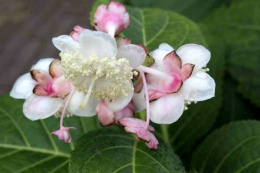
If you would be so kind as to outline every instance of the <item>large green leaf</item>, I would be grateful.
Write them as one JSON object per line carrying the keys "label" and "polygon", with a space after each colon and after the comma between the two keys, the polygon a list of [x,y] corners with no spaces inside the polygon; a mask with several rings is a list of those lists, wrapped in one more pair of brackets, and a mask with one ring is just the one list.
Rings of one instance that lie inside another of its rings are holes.
{"label": "large green leaf", "polygon": [[205,16],[208,12],[217,7],[221,5],[224,2],[217,0],[206,0],[208,1],[202,0],[184,0],[186,1],[180,0],[159,0],[161,1],[155,0],[124,0],[122,1],[128,5],[143,8],[148,8],[146,7],[153,8],[160,8],[168,10],[172,10],[179,13],[184,15],[194,20],[199,20]]}
{"label": "large green leaf", "polygon": [[217,118],[216,125],[219,127],[232,121],[250,119],[256,119],[258,116],[254,113],[257,112],[257,108],[247,100],[242,98],[242,97],[237,91],[237,82],[228,75],[226,75],[224,79],[223,90],[223,97],[224,95],[222,102],[223,103],[221,109]]}
{"label": "large green leaf", "polygon": [[77,141],[76,145],[76,149],[72,152],[71,164],[69,169],[71,173],[75,173],[82,172],[82,173],[95,172],[105,173],[120,172],[128,173],[129,172],[144,173],[148,172],[153,173],[161,173],[166,172],[170,173],[185,172],[178,157],[174,153],[170,146],[161,143],[157,150],[151,150],[145,146],[144,142],[140,142],[136,141],[134,137],[130,135],[128,135],[124,132],[116,130],[112,130],[109,128],[104,128],[99,130],[91,132],[83,136]]}
{"label": "large green leaf", "polygon": [[69,126],[73,126],[77,128],[77,130],[71,130],[71,133],[73,140],[71,144],[66,144],[62,141],[59,141],[56,136],[50,136],[50,132],[59,129],[59,120],[53,117],[45,120],[33,121],[26,119],[22,112],[22,101],[13,99],[8,96],[0,96],[0,125],[1,129],[0,136],[0,172],[10,173],[17,172],[42,172],[46,173],[57,172],[68,172],[68,164],[70,160],[70,151],[74,149],[74,141],[84,133],[97,128],[99,125],[95,118],[82,118],[76,117],[66,118],[65,123]]}
{"label": "large green leaf", "polygon": [[260,55],[260,47],[259,49],[260,41],[260,10],[259,12],[260,5],[260,1],[250,0],[242,0],[238,1],[234,1],[229,8],[223,7],[215,11],[205,19],[204,24],[211,26],[211,28],[218,37],[222,38],[221,44],[227,44],[227,51],[229,55],[227,68],[231,74],[233,78],[239,82],[238,91],[245,97],[250,99],[254,103],[258,106],[260,106],[260,81],[259,77],[260,73],[259,69],[260,61],[259,57]]}
{"label": "large green leaf", "polygon": [[247,173],[251,172],[254,173],[259,172],[260,168],[260,122],[254,121],[240,121],[225,126],[220,129],[215,131],[200,145],[198,149],[195,153],[192,158],[192,168],[196,170],[201,173],[203,172],[208,173],[221,173],[225,172],[240,173]]}

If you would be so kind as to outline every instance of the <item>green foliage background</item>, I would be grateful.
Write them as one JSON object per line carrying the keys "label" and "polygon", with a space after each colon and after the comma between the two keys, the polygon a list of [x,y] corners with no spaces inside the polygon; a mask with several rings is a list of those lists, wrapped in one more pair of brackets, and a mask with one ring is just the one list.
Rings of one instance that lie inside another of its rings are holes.
{"label": "green foliage background", "polygon": [[[165,42],[171,45],[176,49],[186,43],[195,43],[204,45],[211,51],[212,55],[209,65],[210,70],[209,74],[215,79],[217,85],[215,98],[204,102],[191,105],[178,122],[171,125],[156,125],[156,136],[161,140],[157,151],[148,150],[143,142],[136,142],[134,136],[124,133],[122,128],[101,128],[96,118],[85,118],[73,117],[66,119],[67,126],[74,126],[78,129],[72,132],[73,142],[69,145],[64,143],[49,135],[50,132],[58,128],[58,119],[52,118],[34,122],[27,120],[22,114],[22,101],[11,99],[8,95],[0,97],[0,172],[141,172],[204,172],[208,173],[213,172],[227,173],[240,172],[260,172],[260,128],[259,117],[260,95],[259,61],[260,55],[260,1],[250,0],[210,0],[206,1],[200,0],[120,0],[125,4],[130,15],[131,25],[121,36],[132,38],[133,43],[143,43],[151,50],[155,49],[160,43]],[[109,3],[109,0],[99,0],[94,3],[90,18],[93,25],[93,12],[100,3]]]}

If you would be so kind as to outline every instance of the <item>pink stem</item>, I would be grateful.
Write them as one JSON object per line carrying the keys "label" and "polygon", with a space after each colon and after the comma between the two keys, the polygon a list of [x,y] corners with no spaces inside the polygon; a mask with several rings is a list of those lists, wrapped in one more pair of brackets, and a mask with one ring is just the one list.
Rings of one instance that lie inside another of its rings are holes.
{"label": "pink stem", "polygon": [[65,113],[66,110],[70,100],[75,90],[74,87],[73,88],[70,93],[63,107],[62,112],[60,119],[60,128],[61,130],[64,126],[63,125],[63,121]]}
{"label": "pink stem", "polygon": [[145,129],[148,129],[149,125],[150,118],[150,114],[149,111],[150,113],[149,98],[148,89],[146,80],[145,75],[143,71],[140,72],[141,74],[144,86],[146,99],[146,111],[147,115],[146,116],[146,120]]}

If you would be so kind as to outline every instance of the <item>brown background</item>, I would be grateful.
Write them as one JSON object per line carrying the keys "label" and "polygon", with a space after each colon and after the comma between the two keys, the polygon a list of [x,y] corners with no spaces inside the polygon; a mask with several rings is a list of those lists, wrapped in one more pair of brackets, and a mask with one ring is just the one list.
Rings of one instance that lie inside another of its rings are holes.
{"label": "brown background", "polygon": [[0,94],[8,93],[11,89],[14,82],[19,76],[29,71],[31,66],[41,58],[51,57],[58,58],[58,51],[52,44],[52,37],[70,33],[75,25],[80,25],[87,28],[90,28],[89,13],[94,0],[50,0],[0,0],[0,57]]}

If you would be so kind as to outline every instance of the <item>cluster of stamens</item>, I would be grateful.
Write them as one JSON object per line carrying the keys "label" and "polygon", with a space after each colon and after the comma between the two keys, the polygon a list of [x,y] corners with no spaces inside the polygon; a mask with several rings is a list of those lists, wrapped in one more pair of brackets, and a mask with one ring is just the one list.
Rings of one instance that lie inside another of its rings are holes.
{"label": "cluster of stamens", "polygon": [[118,97],[126,96],[129,92],[133,88],[131,84],[131,80],[133,76],[132,69],[130,65],[128,60],[124,58],[117,60],[115,57],[111,58],[106,57],[102,58],[98,57],[94,54],[87,58],[82,56],[80,52],[71,52],[67,51],[60,54],[61,59],[61,63],[65,70],[64,74],[66,78],[70,79],[74,86],[80,91],[87,94],[91,85],[91,93],[99,99],[112,100]]}

